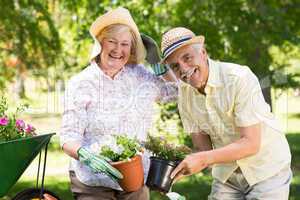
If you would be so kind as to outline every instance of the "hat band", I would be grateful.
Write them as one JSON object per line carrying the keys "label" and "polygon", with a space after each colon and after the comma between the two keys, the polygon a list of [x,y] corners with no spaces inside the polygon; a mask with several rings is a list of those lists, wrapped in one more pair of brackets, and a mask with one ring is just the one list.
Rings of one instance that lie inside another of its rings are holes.
{"label": "hat band", "polygon": [[188,36],[188,37],[183,38],[173,43],[169,46],[163,51],[163,55],[164,57],[170,53],[168,52],[170,52],[175,49],[175,48],[179,46],[184,42],[191,39],[193,37]]}

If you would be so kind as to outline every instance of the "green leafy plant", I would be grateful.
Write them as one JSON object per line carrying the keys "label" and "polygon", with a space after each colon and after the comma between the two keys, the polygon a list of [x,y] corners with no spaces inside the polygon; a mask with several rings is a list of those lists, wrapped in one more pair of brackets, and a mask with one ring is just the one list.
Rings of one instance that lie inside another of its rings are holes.
{"label": "green leafy plant", "polygon": [[35,128],[29,124],[25,124],[25,123],[22,119],[18,119],[18,114],[19,114],[25,110],[28,106],[29,105],[22,105],[18,107],[17,108],[15,112],[11,114],[7,113],[8,107],[7,99],[6,98],[2,96],[0,100],[0,142],[4,142],[21,138],[30,137],[35,134]]}
{"label": "green leafy plant", "polygon": [[100,155],[104,156],[108,158],[113,162],[127,160],[135,156],[139,152],[141,151],[141,147],[137,140],[126,137],[126,136],[119,135],[117,136],[113,136],[105,142],[107,142],[108,143],[101,147]]}
{"label": "green leafy plant", "polygon": [[186,155],[192,152],[192,150],[188,147],[184,145],[177,145],[170,143],[168,143],[166,139],[164,137],[160,137],[148,136],[147,142],[145,144],[145,148],[151,151],[154,155],[156,157],[167,160],[174,161],[178,161],[183,160]]}

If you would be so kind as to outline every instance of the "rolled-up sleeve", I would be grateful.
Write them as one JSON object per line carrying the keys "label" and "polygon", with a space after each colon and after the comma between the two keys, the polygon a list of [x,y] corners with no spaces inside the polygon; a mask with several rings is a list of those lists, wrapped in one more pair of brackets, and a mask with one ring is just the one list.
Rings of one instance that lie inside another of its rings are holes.
{"label": "rolled-up sleeve", "polygon": [[60,132],[60,143],[62,147],[66,143],[75,141],[81,144],[85,130],[88,125],[87,108],[91,100],[91,94],[89,85],[88,81],[82,81],[70,80],[65,91],[64,100],[64,110],[62,118],[62,124]]}
{"label": "rolled-up sleeve", "polygon": [[244,127],[253,125],[259,123],[265,119],[270,111],[270,107],[265,101],[260,85],[259,81],[253,72],[248,68],[246,68],[246,72],[236,80],[236,91],[234,111],[235,118],[235,122],[238,127]]}

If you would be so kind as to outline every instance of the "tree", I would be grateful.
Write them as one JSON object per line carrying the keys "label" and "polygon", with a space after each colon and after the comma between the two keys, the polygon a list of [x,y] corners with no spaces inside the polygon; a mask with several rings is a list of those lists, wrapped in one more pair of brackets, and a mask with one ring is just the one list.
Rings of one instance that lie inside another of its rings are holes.
{"label": "tree", "polygon": [[[25,91],[22,89],[25,76],[24,75],[27,70],[32,69],[42,69],[46,70],[49,66],[54,65],[58,58],[57,55],[61,49],[58,32],[49,13],[49,1],[37,0],[28,1],[26,0],[15,0],[11,1],[7,0],[2,0],[0,8],[0,32],[1,30],[0,39],[0,62],[1,68],[7,68],[1,71],[13,71],[8,69],[9,68],[14,68],[13,72],[17,77],[17,82],[19,82],[20,88],[19,93],[21,97],[25,97]],[[5,76],[1,84],[4,86],[4,82],[11,81],[14,76]]]}
{"label": "tree", "polygon": [[[70,11],[77,16],[77,21],[72,26],[77,28],[77,38],[84,39],[90,38],[88,28],[95,19],[109,9],[121,6],[128,8],[138,26],[140,31],[152,36],[159,44],[161,39],[161,35],[167,30],[172,27],[179,26],[183,26],[192,30],[197,34],[203,34],[206,38],[207,49],[211,57],[226,61],[247,65],[251,68],[261,81],[262,88],[267,102],[271,105],[271,99],[270,90],[271,86],[283,88],[299,86],[298,74],[293,71],[287,69],[291,68],[289,62],[278,62],[277,58],[274,54],[272,48],[276,48],[284,55],[282,60],[289,59],[297,54],[294,50],[292,54],[290,48],[295,49],[295,46],[299,46],[300,34],[300,14],[299,3],[295,0],[270,0],[266,1],[252,0],[234,0],[230,1],[208,0],[151,0],[129,1],[122,0],[106,1],[92,1],[83,0],[79,1],[65,1],[64,4],[65,9]],[[172,105],[161,106],[162,110],[161,117],[162,121],[173,120],[179,118],[176,106]],[[188,142],[188,138],[181,136],[183,141]],[[180,133],[182,131],[180,121],[178,125]]]}
{"label": "tree", "polygon": [[[159,42],[163,32],[172,27],[177,26],[183,26],[191,29],[197,34],[202,34],[206,36],[206,42],[208,51],[212,57],[222,60],[234,62],[249,66],[260,79],[264,94],[267,102],[271,104],[270,86],[283,87],[295,86],[299,84],[296,79],[298,75],[293,73],[289,74],[284,73],[289,65],[276,65],[276,60],[271,56],[270,48],[275,46],[281,49],[286,49],[287,44],[292,46],[299,45],[300,37],[300,3],[295,0],[270,0],[266,1],[252,0],[235,0],[231,1],[205,0],[162,0],[156,1],[152,0],[130,1],[119,0],[109,1],[88,1],[82,0],[77,2],[69,1],[64,2],[65,7],[77,15],[80,22],[81,30],[78,34],[82,37],[88,37],[88,29],[92,21],[107,10],[120,6],[128,8],[131,12],[141,32],[149,34]],[[286,82],[278,81],[278,73],[285,77]]]}
{"label": "tree", "polygon": [[177,14],[168,17],[172,18],[169,20],[173,26],[186,26],[196,33],[205,35],[208,50],[212,56],[219,59],[247,65],[254,71],[261,81],[263,92],[266,100],[271,106],[270,85],[284,86],[293,85],[297,82],[295,74],[286,74],[282,73],[286,78],[286,82],[278,85],[275,74],[279,69],[283,72],[288,65],[272,68],[274,61],[269,51],[271,47],[276,46],[280,48],[284,48],[288,42],[293,45],[299,45],[300,37],[300,23],[298,19],[300,18],[300,3],[295,0],[270,0],[266,1],[252,0],[242,0],[224,1],[212,0],[202,1],[182,0],[175,5],[173,13]]}

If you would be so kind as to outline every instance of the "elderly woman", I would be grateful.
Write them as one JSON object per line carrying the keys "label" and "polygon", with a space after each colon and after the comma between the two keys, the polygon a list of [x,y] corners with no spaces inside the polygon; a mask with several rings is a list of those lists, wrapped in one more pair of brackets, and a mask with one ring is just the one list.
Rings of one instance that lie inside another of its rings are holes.
{"label": "elderly woman", "polygon": [[[152,74],[141,64],[145,58],[145,49],[139,31],[130,14],[125,8],[118,8],[107,13],[99,17],[91,26],[90,32],[95,41],[89,66],[77,75],[71,78],[65,92],[65,107],[63,115],[62,126],[60,135],[62,147],[65,153],[72,157],[70,167],[71,189],[76,199],[84,200],[103,199],[121,199],[144,200],[149,199],[149,192],[146,186],[144,186],[136,192],[124,192],[120,187],[113,179],[120,178],[120,173],[109,165],[103,172],[103,163],[107,166],[107,162],[94,155],[92,148],[95,144],[100,144],[105,140],[105,136],[109,135],[124,134],[129,137],[135,137],[141,141],[146,141],[147,133],[152,124],[152,118],[154,114],[154,109],[151,105],[156,101],[169,99],[177,95],[176,87],[167,84],[160,78]],[[145,181],[149,165],[147,157],[144,154],[143,163],[144,161]],[[162,70],[160,74],[167,70]]]}

